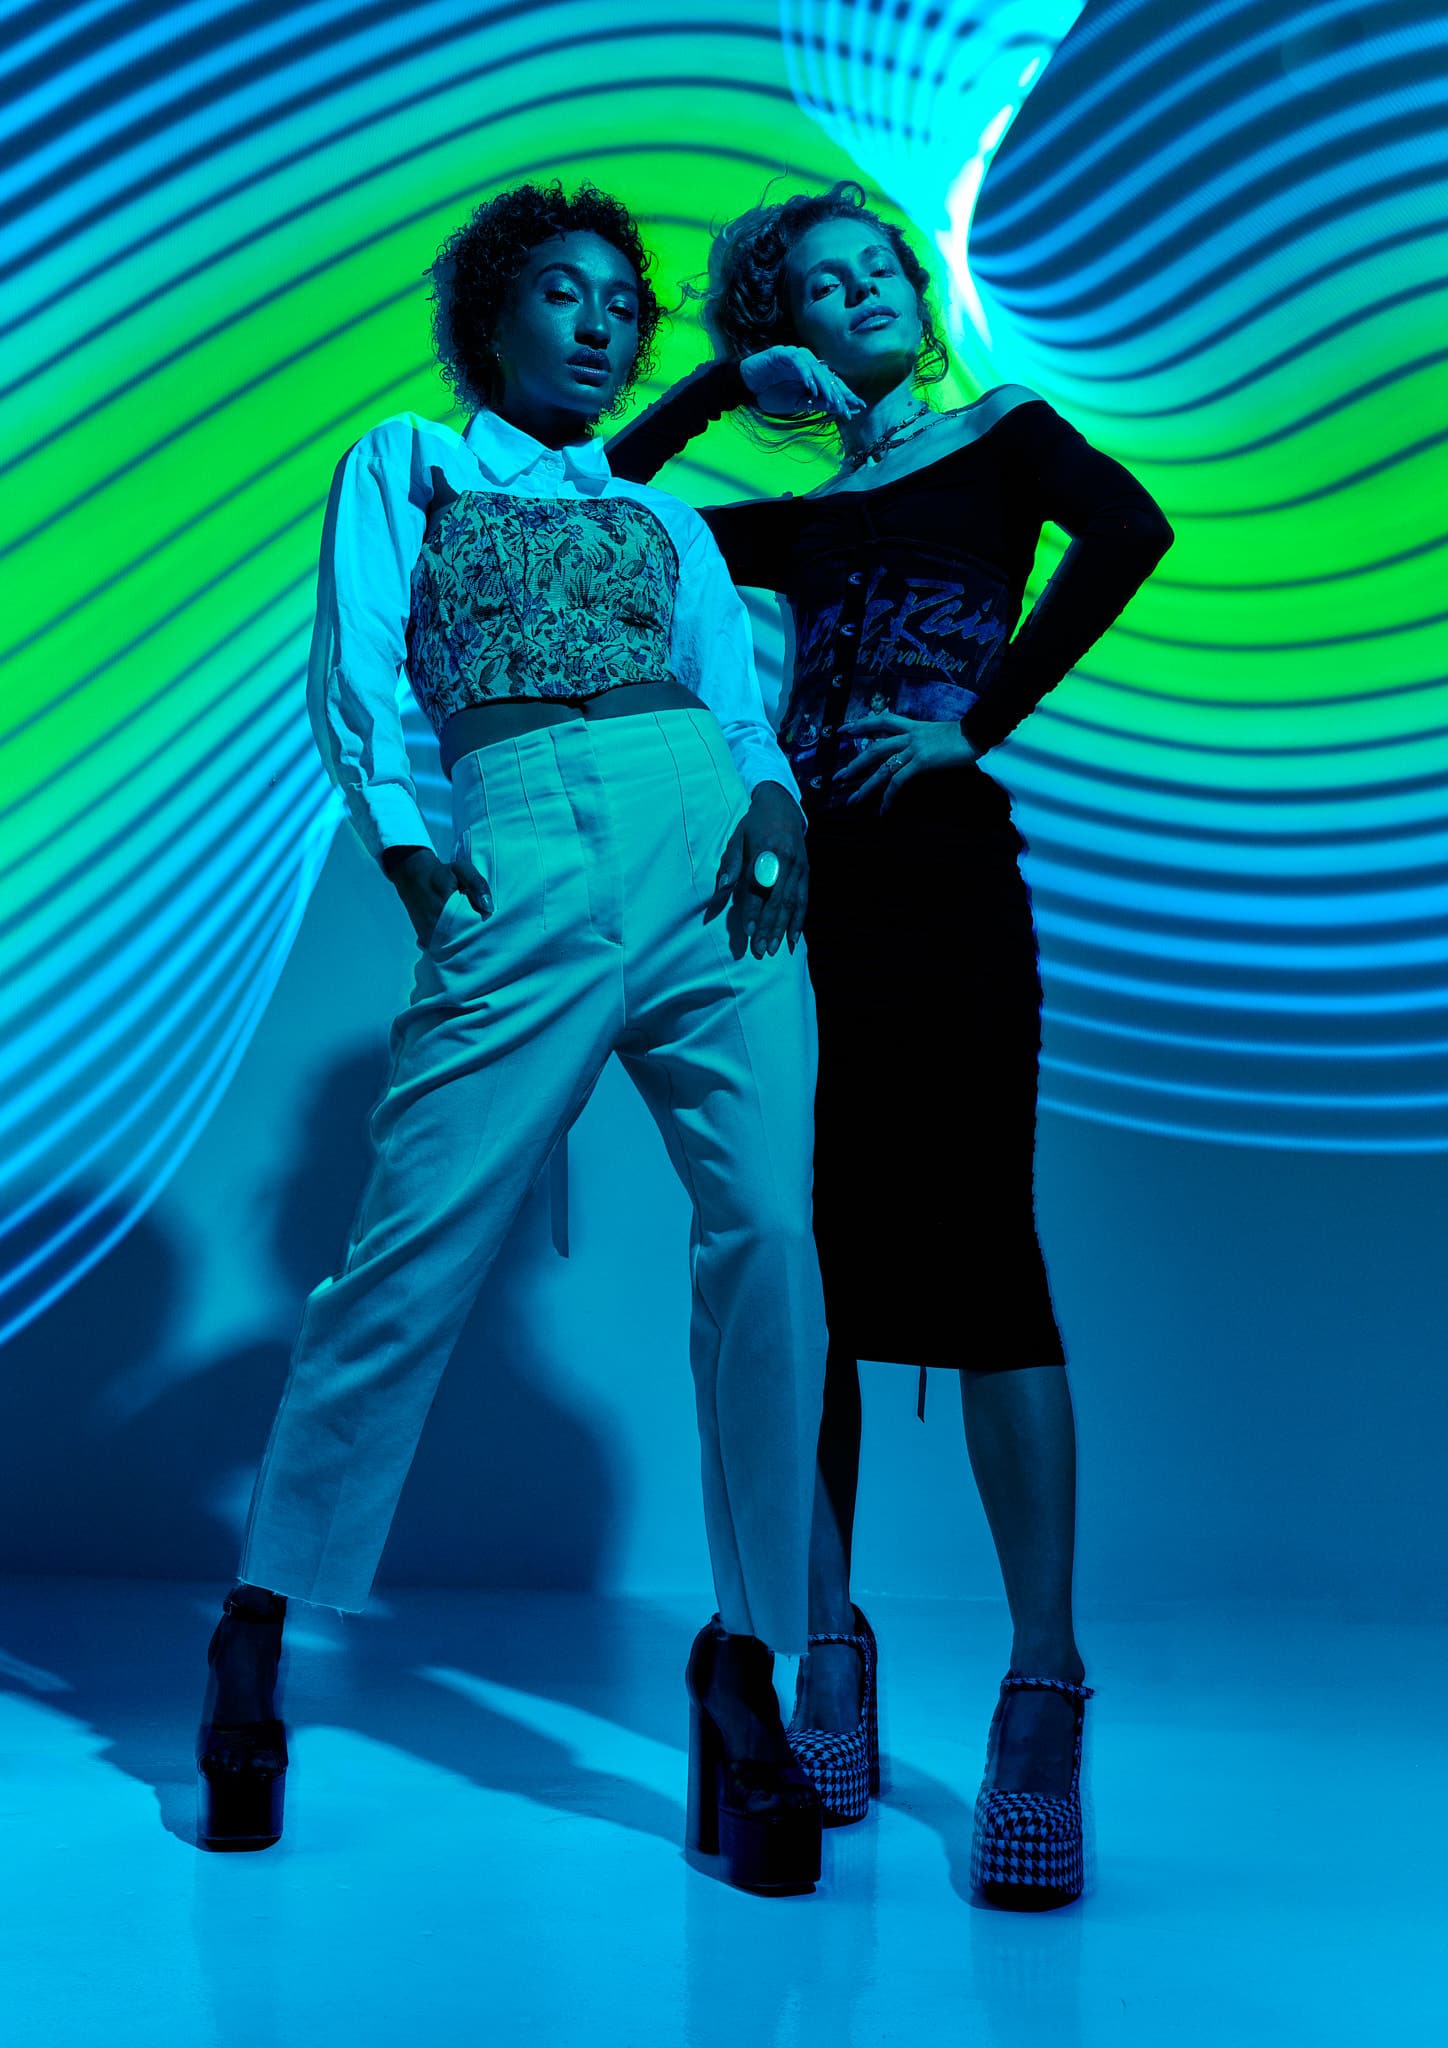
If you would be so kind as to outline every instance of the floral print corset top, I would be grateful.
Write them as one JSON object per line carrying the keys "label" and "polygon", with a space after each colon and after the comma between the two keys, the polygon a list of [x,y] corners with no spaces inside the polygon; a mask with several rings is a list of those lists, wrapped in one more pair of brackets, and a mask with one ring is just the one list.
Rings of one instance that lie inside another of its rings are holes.
{"label": "floral print corset top", "polygon": [[436,731],[458,710],[504,699],[580,699],[623,685],[671,679],[670,648],[678,565],[672,541],[661,522],[640,503],[626,497],[540,498],[487,490],[454,491],[435,469],[435,490],[422,547],[412,571],[406,659],[413,693]]}

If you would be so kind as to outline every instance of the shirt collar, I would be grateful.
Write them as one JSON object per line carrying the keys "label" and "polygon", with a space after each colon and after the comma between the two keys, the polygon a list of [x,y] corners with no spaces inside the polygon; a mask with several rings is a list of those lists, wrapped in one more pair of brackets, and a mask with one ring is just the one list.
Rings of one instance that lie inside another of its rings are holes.
{"label": "shirt collar", "polygon": [[568,477],[581,492],[598,495],[612,480],[602,442],[595,439],[566,444],[556,451],[489,409],[479,411],[469,423],[463,438],[489,476],[502,485],[535,471],[538,483],[555,485],[563,478]]}

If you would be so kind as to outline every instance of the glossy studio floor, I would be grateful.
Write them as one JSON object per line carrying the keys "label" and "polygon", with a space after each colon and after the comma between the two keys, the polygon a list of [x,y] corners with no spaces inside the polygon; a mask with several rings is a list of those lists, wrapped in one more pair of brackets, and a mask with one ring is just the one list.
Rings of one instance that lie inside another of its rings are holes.
{"label": "glossy studio floor", "polygon": [[681,1852],[685,1728],[680,1670],[696,1617],[682,1606],[546,1595],[395,1592],[362,1618],[295,1610],[284,1683],[293,1747],[284,1842],[255,1856],[199,1853],[188,1750],[216,1587],[32,1578],[3,1586],[4,2000],[18,2044],[250,2048],[397,2042],[759,2048],[939,2042],[1162,2048],[1440,2041],[1448,2024],[1448,1893],[1442,1844],[1448,1809],[1448,1660],[1441,1628],[1378,1625],[1300,1609],[1083,1615],[1082,1638],[1098,1691],[1087,1767],[1097,1826],[1095,1883],[1078,1907],[1024,1918],[969,1903],[969,1815],[995,1686],[1003,1616],[994,1603],[869,1602],[881,1643],[887,1790],[867,1823],[826,1836],[825,1879],[813,1897],[768,1902],[731,1891],[690,1868]]}

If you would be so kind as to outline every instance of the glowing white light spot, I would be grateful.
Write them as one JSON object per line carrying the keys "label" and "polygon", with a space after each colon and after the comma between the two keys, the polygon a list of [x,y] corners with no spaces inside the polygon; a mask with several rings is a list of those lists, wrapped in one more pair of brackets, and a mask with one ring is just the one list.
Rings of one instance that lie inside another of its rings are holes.
{"label": "glowing white light spot", "polygon": [[976,156],[963,167],[948,190],[945,204],[950,227],[937,233],[937,243],[948,266],[958,306],[985,345],[990,348],[992,339],[988,317],[970,269],[968,251],[970,225],[987,166],[982,156]]}
{"label": "glowing white light spot", "polygon": [[1003,137],[1017,106],[1017,102],[1007,102],[987,125],[980,138],[979,151],[982,157],[988,156],[997,146]]}

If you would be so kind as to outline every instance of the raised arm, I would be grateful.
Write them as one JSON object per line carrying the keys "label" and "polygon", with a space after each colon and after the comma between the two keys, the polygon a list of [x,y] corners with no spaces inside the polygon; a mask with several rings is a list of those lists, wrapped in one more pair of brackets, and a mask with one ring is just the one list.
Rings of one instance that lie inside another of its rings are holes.
{"label": "raised arm", "polygon": [[388,847],[430,846],[406,749],[398,698],[399,675],[405,661],[411,570],[423,538],[426,513],[411,489],[413,431],[404,417],[371,430],[349,452],[335,472],[325,518],[319,568],[317,608],[308,669],[307,702],[315,738],[330,777],[341,792],[352,825],[369,853],[380,860]]}
{"label": "raised arm", "polygon": [[615,476],[637,482],[650,482],[663,466],[724,413],[746,402],[749,396],[737,360],[709,360],[673,386],[643,412],[609,438],[605,447],[610,469]]}
{"label": "raised arm", "polygon": [[[809,351],[790,345],[763,350],[741,362],[712,360],[681,380],[605,444],[612,474],[634,481],[647,482],[709,424],[744,403],[758,403],[780,416],[822,407],[840,417],[860,403]],[[700,508],[735,585],[780,591],[787,576],[789,516],[783,498],[764,498]]]}
{"label": "raised arm", "polygon": [[[717,360],[706,363],[678,383],[605,444],[611,473],[633,481],[647,482],[711,422],[751,398],[736,360]],[[776,589],[785,556],[774,542],[772,513],[776,500],[755,500],[740,504],[699,508],[735,585]]]}
{"label": "raised arm", "polygon": [[985,674],[979,696],[960,724],[977,757],[1008,736],[1056,683],[1069,673],[1115,620],[1173,543],[1173,530],[1152,497],[1121,464],[1097,450],[1043,400],[1033,399],[1010,410],[990,432],[1004,438],[1001,452],[1045,516],[1072,536],[1060,564],[1016,633]]}

